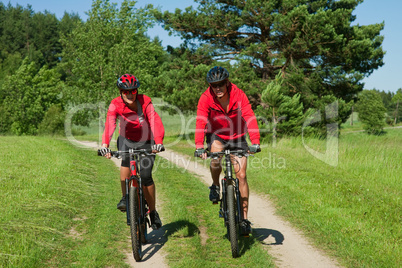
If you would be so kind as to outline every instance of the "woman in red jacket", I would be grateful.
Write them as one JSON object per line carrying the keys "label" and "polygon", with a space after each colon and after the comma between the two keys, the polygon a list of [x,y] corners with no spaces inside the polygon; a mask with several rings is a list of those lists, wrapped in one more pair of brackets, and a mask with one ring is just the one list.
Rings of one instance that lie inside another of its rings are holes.
{"label": "woman in red jacket", "polygon": [[[164,127],[160,118],[154,109],[151,100],[148,96],[142,94],[138,94],[138,89],[140,84],[136,77],[130,74],[126,74],[117,79],[117,86],[120,92],[120,96],[112,100],[107,113],[105,128],[102,138],[102,147],[101,152],[104,157],[111,158],[109,146],[112,137],[116,127],[116,120],[119,119],[120,126],[119,135],[117,142],[118,150],[126,151],[131,148],[144,149],[152,149],[153,154],[164,150],[163,142],[164,134]],[[152,171],[155,155],[142,157],[140,165],[141,165],[140,175],[143,180],[145,198],[150,210],[151,226],[154,230],[159,228],[163,225],[155,208],[156,199],[155,194],[155,187],[152,176]],[[126,211],[125,179],[130,177],[130,163],[129,155],[123,155],[120,171],[121,184],[121,188],[123,196],[116,207],[122,211]]]}
{"label": "woman in red jacket", "polygon": [[[196,152],[201,158],[206,159],[206,154],[204,148],[204,137],[210,152],[218,152],[227,149],[236,150],[243,149],[252,153],[260,151],[260,136],[257,121],[248,99],[244,92],[235,85],[229,81],[229,73],[225,68],[216,66],[208,72],[207,76],[208,88],[201,96],[198,103],[195,138]],[[248,220],[248,205],[249,189],[246,176],[247,162],[247,157],[235,157],[234,165],[240,165],[234,168],[236,176],[239,180],[239,189],[241,194],[243,213],[243,221],[240,223],[242,234],[247,236],[251,231],[251,224]],[[212,202],[217,202],[220,197],[219,177],[222,170],[220,159],[216,160],[212,159],[210,169],[213,183],[210,189],[210,193],[209,197]],[[246,140],[246,133],[248,132],[252,145],[249,147]]]}

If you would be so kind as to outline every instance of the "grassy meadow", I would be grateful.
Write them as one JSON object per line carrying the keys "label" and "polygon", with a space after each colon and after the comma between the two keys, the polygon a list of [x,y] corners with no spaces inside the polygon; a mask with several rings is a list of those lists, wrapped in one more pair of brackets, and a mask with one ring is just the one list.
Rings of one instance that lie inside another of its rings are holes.
{"label": "grassy meadow", "polygon": [[[344,126],[338,145],[338,160],[335,166],[328,165],[308,152],[306,146],[324,154],[326,149],[326,141],[316,139],[284,138],[277,141],[276,146],[265,144],[261,153],[249,158],[248,179],[251,190],[268,195],[276,205],[278,213],[305,233],[318,247],[337,259],[344,267],[401,267],[401,246],[402,230],[401,225],[402,161],[402,129],[387,129],[385,135],[371,136],[359,131],[358,123],[353,126]],[[116,210],[115,206],[120,197],[119,174],[112,161],[97,156],[93,150],[79,149],[65,140],[47,137],[7,137],[0,137],[0,148],[3,153],[0,159],[0,267],[125,267],[125,252],[130,252],[129,231],[123,214]],[[226,231],[216,209],[208,200],[208,190],[197,177],[158,158],[154,176],[157,186],[158,199],[163,203],[160,211],[163,221],[166,241],[162,247],[170,267],[274,267],[273,261],[258,240],[252,236],[241,240],[241,258],[231,259],[229,242],[225,237]],[[192,116],[185,116],[183,120],[159,110],[166,129],[165,146],[193,158],[194,147],[192,134],[178,138],[183,126],[192,129],[194,122]],[[99,141],[99,126],[95,124],[85,130],[86,134],[75,139]]]}
{"label": "grassy meadow", "polygon": [[[321,248],[327,249],[347,267],[401,267],[401,240],[402,236],[401,219],[402,171],[401,165],[402,155],[402,129],[388,130],[385,136],[370,136],[364,133],[353,133],[341,136],[339,142],[339,161],[337,166],[330,166],[317,159],[307,152],[299,139],[285,139],[280,141],[276,148],[268,148],[257,157],[261,159],[269,159],[265,175],[261,177],[261,171],[258,164],[250,168],[249,177],[251,188],[260,190],[274,199],[279,212],[314,239],[315,243]],[[325,148],[322,141],[313,140],[306,143],[317,148]],[[281,166],[277,163],[286,163]],[[277,165],[272,164],[276,161]]]}

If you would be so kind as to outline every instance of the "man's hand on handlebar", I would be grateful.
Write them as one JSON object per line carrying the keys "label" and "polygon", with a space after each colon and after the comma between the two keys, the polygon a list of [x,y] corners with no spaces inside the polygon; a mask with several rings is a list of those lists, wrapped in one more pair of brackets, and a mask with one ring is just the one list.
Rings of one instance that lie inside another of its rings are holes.
{"label": "man's hand on handlebar", "polygon": [[249,153],[253,154],[259,152],[261,152],[261,149],[259,144],[254,144],[250,146],[249,147]]}
{"label": "man's hand on handlebar", "polygon": [[194,154],[195,157],[199,157],[203,159],[203,160],[207,159],[207,154],[205,149],[203,148],[200,148],[196,149],[196,150]]}

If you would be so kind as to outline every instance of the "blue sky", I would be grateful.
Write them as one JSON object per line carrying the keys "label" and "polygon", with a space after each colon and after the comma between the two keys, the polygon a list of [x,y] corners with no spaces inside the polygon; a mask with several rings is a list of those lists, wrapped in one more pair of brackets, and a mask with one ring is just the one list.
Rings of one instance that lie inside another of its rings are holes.
{"label": "blue sky", "polygon": [[[402,53],[400,48],[402,43],[402,36],[400,28],[402,28],[402,15],[400,14],[402,9],[402,0],[366,0],[355,9],[354,13],[357,17],[355,23],[363,25],[385,22],[385,28],[381,33],[385,38],[383,44],[383,48],[386,52],[384,59],[384,66],[373,72],[369,77],[364,79],[366,89],[371,89],[375,88],[379,90],[394,92],[399,88],[402,88]],[[59,18],[63,17],[64,11],[78,13],[82,19],[86,19],[85,12],[91,9],[92,0],[68,0],[64,1],[52,0],[0,0],[6,5],[10,2],[14,7],[17,3],[25,8],[29,3],[35,12],[42,12],[45,10],[55,14]],[[151,3],[155,6],[160,6],[162,10],[166,10],[173,11],[177,8],[183,9],[195,2],[188,0],[177,0],[173,1],[161,0],[137,0],[137,7],[141,7],[147,4]],[[180,37],[170,36],[161,27],[157,26],[148,32],[151,37],[158,36],[162,41],[163,46],[171,45],[178,46],[181,42]],[[121,3],[121,0],[111,0],[111,2]]]}

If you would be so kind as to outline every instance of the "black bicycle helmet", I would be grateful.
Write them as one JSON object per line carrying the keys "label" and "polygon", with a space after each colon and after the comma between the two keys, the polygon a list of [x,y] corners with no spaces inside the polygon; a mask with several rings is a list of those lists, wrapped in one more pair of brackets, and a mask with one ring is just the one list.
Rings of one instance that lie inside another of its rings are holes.
{"label": "black bicycle helmet", "polygon": [[208,83],[213,83],[217,82],[222,81],[229,78],[229,72],[224,68],[219,66],[215,66],[207,73],[207,77],[206,78]]}
{"label": "black bicycle helmet", "polygon": [[139,81],[138,80],[134,75],[128,74],[123,74],[117,81],[117,87],[122,90],[130,90],[138,88],[140,85]]}

